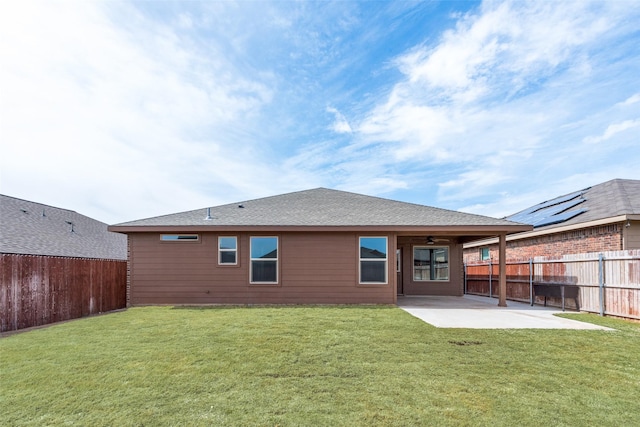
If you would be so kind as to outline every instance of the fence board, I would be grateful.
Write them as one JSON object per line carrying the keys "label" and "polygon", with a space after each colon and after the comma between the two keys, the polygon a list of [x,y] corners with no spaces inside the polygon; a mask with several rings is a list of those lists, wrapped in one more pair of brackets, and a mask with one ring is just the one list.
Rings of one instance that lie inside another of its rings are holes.
{"label": "fence board", "polygon": [[126,304],[126,261],[39,256],[31,255],[0,254],[0,332],[27,328],[123,308]]}
{"label": "fence board", "polygon": [[[598,253],[567,254],[559,258],[537,257],[532,259],[533,269],[533,283],[572,284],[580,287],[579,299],[581,311],[600,313],[600,277]],[[604,294],[604,308],[605,314],[636,319],[640,319],[640,250],[603,252]],[[466,264],[467,293],[489,295],[489,270],[492,269],[492,295],[496,294],[498,279],[496,264],[482,263]],[[514,300],[529,301],[529,263],[518,261],[507,261],[507,298]],[[548,298],[546,304],[560,306],[562,302],[558,299]],[[573,299],[567,299],[565,304],[570,308],[575,307]],[[541,303],[542,299],[536,298],[536,303]]]}

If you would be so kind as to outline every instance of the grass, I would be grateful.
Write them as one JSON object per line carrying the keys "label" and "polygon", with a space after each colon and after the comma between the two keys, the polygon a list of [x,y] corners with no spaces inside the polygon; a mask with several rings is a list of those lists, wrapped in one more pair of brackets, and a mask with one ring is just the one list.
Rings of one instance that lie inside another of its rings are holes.
{"label": "grass", "polygon": [[277,426],[407,426],[411,425],[530,426],[625,426],[636,425],[640,416],[640,324],[582,314],[578,318],[618,329],[609,331],[435,329],[395,307],[293,307],[205,308],[142,307],[103,316],[84,319],[0,339],[0,424],[13,426],[76,425],[111,426],[171,425],[176,426],[242,425]]}

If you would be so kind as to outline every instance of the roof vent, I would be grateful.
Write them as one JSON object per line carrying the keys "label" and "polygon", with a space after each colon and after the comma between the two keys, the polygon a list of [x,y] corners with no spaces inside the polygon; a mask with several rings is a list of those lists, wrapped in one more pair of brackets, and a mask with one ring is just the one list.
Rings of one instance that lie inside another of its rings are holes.
{"label": "roof vent", "polygon": [[211,208],[207,208],[207,214],[205,220],[212,220],[213,218],[211,216]]}
{"label": "roof vent", "polygon": [[242,204],[238,205],[238,208],[244,208],[244,206],[245,205]]}
{"label": "roof vent", "polygon": [[72,233],[76,231],[74,231],[74,226],[73,222],[70,221],[66,221],[67,224],[71,225],[71,230],[70,230]]}
{"label": "roof vent", "polygon": [[42,217],[46,217],[45,209],[43,209],[42,213]]}
{"label": "roof vent", "polygon": [[28,214],[29,213],[28,210],[24,209],[20,209],[24,214]]}

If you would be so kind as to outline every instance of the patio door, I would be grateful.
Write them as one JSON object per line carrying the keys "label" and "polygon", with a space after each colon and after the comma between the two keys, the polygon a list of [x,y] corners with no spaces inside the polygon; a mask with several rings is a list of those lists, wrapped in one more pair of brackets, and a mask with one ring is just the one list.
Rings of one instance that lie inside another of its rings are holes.
{"label": "patio door", "polygon": [[402,250],[403,249],[399,248],[396,251],[396,270],[397,278],[396,282],[397,286],[397,295],[404,295],[403,289],[403,285],[402,262]]}

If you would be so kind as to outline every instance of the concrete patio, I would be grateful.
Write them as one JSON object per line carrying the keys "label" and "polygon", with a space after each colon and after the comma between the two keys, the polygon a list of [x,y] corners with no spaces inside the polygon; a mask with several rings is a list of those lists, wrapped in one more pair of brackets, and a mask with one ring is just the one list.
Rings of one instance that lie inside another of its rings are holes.
{"label": "concrete patio", "polygon": [[442,296],[398,296],[398,306],[412,315],[436,327],[443,328],[503,329],[573,329],[596,330],[612,330],[612,329],[584,322],[553,316],[557,313],[562,313],[562,309],[538,306],[512,301],[507,301],[507,307],[497,307],[498,299],[469,295],[460,297]]}

